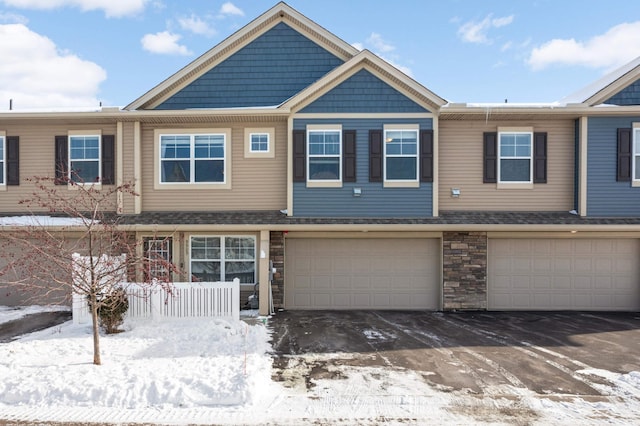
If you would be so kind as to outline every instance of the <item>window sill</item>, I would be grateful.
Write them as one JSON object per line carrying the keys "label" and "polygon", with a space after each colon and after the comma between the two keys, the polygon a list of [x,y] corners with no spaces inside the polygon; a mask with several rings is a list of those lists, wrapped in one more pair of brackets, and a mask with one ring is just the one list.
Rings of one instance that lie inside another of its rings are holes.
{"label": "window sill", "polygon": [[226,183],[157,183],[154,185],[154,189],[159,190],[227,190],[231,189],[231,183]]}
{"label": "window sill", "polygon": [[532,183],[524,183],[516,182],[512,183],[502,182],[501,183],[497,183],[496,187],[497,189],[518,190],[530,190],[534,189],[534,184]]}
{"label": "window sill", "polygon": [[383,187],[388,188],[419,188],[420,186],[420,182],[416,181],[384,181],[383,186]]}
{"label": "window sill", "polygon": [[342,181],[307,181],[306,185],[308,189],[309,188],[342,188],[343,184]]}
{"label": "window sill", "polygon": [[633,187],[640,187],[640,180],[632,180],[631,185]]}
{"label": "window sill", "polygon": [[97,190],[101,190],[102,188],[102,183],[77,183],[73,184],[67,183],[67,189],[71,191],[75,191],[79,190],[81,186],[84,187],[90,187]]}

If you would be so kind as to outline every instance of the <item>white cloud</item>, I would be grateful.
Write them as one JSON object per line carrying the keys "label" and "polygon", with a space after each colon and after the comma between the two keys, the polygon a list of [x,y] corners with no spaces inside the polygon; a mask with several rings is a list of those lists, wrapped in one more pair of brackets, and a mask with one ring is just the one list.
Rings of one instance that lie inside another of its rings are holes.
{"label": "white cloud", "polygon": [[513,22],[514,16],[512,15],[504,17],[493,18],[491,13],[480,22],[470,21],[463,24],[458,28],[458,35],[463,41],[471,43],[489,44],[492,42],[488,37],[489,30],[506,26]]}
{"label": "white cloud", "polygon": [[223,15],[227,15],[244,16],[244,12],[239,8],[232,3],[230,2],[226,2],[221,6],[219,14]]}
{"label": "white cloud", "polygon": [[57,107],[75,107],[98,106],[97,95],[100,83],[106,79],[106,71],[95,63],[81,59],[75,55],[68,53],[61,53],[52,40],[34,32],[22,24],[0,25],[0,55],[2,62],[0,69],[0,108],[4,109],[8,108],[9,99],[13,99],[14,109]]}
{"label": "white cloud", "polygon": [[367,43],[371,45],[378,51],[386,53],[395,50],[395,46],[385,41],[380,34],[374,32],[367,38]]}
{"label": "white cloud", "polygon": [[182,29],[189,31],[195,34],[207,36],[212,36],[216,34],[216,30],[212,27],[207,22],[203,20],[199,17],[195,15],[192,15],[189,17],[178,18],[178,23]]}
{"label": "white cloud", "polygon": [[3,23],[17,23],[26,25],[28,23],[28,19],[25,16],[17,14],[6,12],[0,12],[0,22]]}
{"label": "white cloud", "polygon": [[358,42],[352,43],[352,46],[359,50],[369,49],[378,56],[401,71],[409,76],[412,76],[412,72],[410,68],[400,64],[400,60],[399,56],[395,54],[391,54],[396,48],[393,44],[385,40],[381,34],[373,32],[365,41],[364,43]]}
{"label": "white cloud", "polygon": [[384,60],[402,72],[410,77],[413,77],[412,71],[410,67],[405,66],[398,63],[394,60],[387,57],[381,56],[383,55],[377,55],[379,56]]}
{"label": "white cloud", "polygon": [[74,7],[79,8],[83,11],[103,10],[107,17],[120,17],[134,15],[142,11],[145,7],[149,0],[0,0],[5,5],[19,8],[30,9],[50,10],[63,7]]}
{"label": "white cloud", "polygon": [[186,46],[180,44],[177,42],[181,39],[181,35],[172,33],[168,31],[165,31],[154,34],[147,34],[142,37],[141,42],[144,49],[152,53],[165,54],[190,55],[191,53]]}
{"label": "white cloud", "polygon": [[595,36],[585,41],[578,41],[574,39],[554,39],[532,50],[527,62],[536,71],[554,65],[576,65],[594,68],[604,68],[609,70],[625,64],[640,55],[640,21],[631,23],[624,23],[613,27],[603,34]]}

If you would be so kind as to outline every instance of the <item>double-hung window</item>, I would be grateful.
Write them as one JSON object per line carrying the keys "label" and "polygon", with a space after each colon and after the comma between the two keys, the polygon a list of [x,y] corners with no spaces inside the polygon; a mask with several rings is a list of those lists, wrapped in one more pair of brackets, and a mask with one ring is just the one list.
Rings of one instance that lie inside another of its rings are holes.
{"label": "double-hung window", "polygon": [[70,181],[77,183],[94,183],[101,182],[101,139],[100,135],[69,135],[69,177]]}
{"label": "double-hung window", "polygon": [[499,160],[497,165],[498,171],[499,183],[533,183],[532,152],[532,146],[533,132],[498,132],[499,144]]}
{"label": "double-hung window", "polygon": [[231,281],[235,278],[239,278],[241,284],[256,284],[256,241],[254,236],[192,236],[190,240],[190,271],[192,280],[202,282]]}
{"label": "double-hung window", "polygon": [[418,182],[419,171],[418,168],[418,129],[405,129],[385,128],[384,135],[384,178],[385,182]]}
{"label": "double-hung window", "polygon": [[218,134],[160,134],[160,183],[166,184],[179,183],[226,183],[225,164],[227,160],[226,145],[226,134],[222,133]]}
{"label": "double-hung window", "polygon": [[171,275],[170,264],[172,260],[172,237],[167,237],[165,238],[148,238],[144,240],[145,252],[147,263],[147,271],[148,279],[157,279],[161,281],[171,282]]}
{"label": "double-hung window", "polygon": [[640,182],[640,127],[636,127],[636,123],[634,125],[632,136],[633,155],[632,160],[632,164],[633,172],[632,170],[633,181]]}
{"label": "double-hung window", "polygon": [[342,167],[342,150],[341,129],[307,129],[308,157],[308,182],[340,182],[342,179],[341,173]]}
{"label": "double-hung window", "polygon": [[2,135],[0,135],[0,185],[6,185],[6,154],[5,137]]}

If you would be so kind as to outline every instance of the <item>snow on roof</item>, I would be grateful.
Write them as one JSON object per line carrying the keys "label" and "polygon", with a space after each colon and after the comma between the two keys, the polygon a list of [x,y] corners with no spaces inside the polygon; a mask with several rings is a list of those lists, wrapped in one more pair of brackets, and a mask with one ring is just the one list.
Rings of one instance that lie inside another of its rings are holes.
{"label": "snow on roof", "polygon": [[84,112],[98,112],[102,111],[105,107],[95,106],[87,106],[83,107],[45,107],[23,108],[1,109],[0,110],[1,113],[61,113]]}
{"label": "snow on roof", "polygon": [[562,106],[559,102],[539,103],[510,103],[506,102],[504,103],[469,103],[465,104],[469,107],[482,108],[549,108]]}
{"label": "snow on roof", "polygon": [[83,219],[79,218],[59,217],[26,215],[28,216],[14,216],[0,217],[0,226],[80,226],[84,224]]}
{"label": "snow on roof", "polygon": [[563,104],[582,103],[614,82],[640,65],[640,56],[632,61],[609,73],[594,82],[571,94],[560,100],[559,102]]}

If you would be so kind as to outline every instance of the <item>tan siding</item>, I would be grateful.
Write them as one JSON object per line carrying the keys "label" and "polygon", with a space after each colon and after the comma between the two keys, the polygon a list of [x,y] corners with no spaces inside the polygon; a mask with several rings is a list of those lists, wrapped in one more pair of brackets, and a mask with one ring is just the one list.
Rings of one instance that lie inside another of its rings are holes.
{"label": "tan siding", "polygon": [[[574,125],[572,120],[541,121],[453,121],[441,120],[439,138],[439,204],[441,210],[529,211],[567,211],[573,209],[574,185]],[[496,132],[498,127],[532,127],[535,132],[547,132],[547,184],[535,184],[534,189],[497,189],[495,184],[483,184],[483,132]],[[451,188],[460,188],[461,194],[459,198],[451,198]]]}
{"label": "tan siding", "polygon": [[[146,125],[142,129],[142,207],[143,211],[167,211],[188,210],[205,211],[274,210],[286,208],[286,147],[287,143],[286,130],[286,122],[274,123],[261,122],[258,126],[254,122],[245,126],[248,127],[275,127],[275,158],[244,158],[244,124],[229,124],[216,127],[232,129],[232,139],[231,189],[198,189],[196,185],[191,189],[154,189],[154,176],[157,172],[154,168],[154,127]],[[164,128],[179,128],[170,125]]]}
{"label": "tan siding", "polygon": [[[135,180],[134,171],[134,123],[123,123],[123,183],[129,183],[133,184]],[[130,195],[124,195],[123,212],[125,214],[134,214],[134,196]]]}
{"label": "tan siding", "polygon": [[[26,212],[25,206],[18,204],[20,200],[24,199],[32,194],[35,188],[32,184],[25,182],[25,178],[30,178],[36,176],[44,176],[53,177],[55,173],[54,163],[55,159],[55,135],[66,135],[69,130],[101,129],[103,134],[116,134],[116,125],[99,125],[90,123],[81,125],[10,125],[0,128],[6,132],[7,136],[20,136],[20,186],[7,186],[5,190],[0,190],[0,213]],[[59,186],[60,194],[65,194],[64,186]],[[34,208],[34,212],[46,210]]]}

